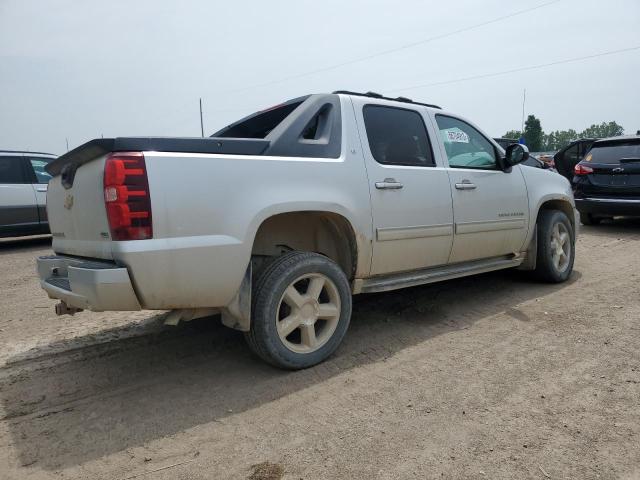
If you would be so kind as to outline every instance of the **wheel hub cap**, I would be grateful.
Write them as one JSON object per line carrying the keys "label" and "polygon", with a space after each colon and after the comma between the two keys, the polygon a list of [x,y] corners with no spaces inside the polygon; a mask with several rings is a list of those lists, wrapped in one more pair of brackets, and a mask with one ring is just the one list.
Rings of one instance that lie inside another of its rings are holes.
{"label": "wheel hub cap", "polygon": [[279,337],[285,347],[297,353],[310,353],[317,350],[329,341],[336,329],[340,316],[340,299],[337,288],[333,282],[323,274],[315,273],[304,275],[293,281],[285,290],[282,296],[277,310],[276,325]]}
{"label": "wheel hub cap", "polygon": [[301,316],[305,322],[312,324],[318,319],[319,312],[319,308],[317,300],[311,300],[303,305],[300,311]]}

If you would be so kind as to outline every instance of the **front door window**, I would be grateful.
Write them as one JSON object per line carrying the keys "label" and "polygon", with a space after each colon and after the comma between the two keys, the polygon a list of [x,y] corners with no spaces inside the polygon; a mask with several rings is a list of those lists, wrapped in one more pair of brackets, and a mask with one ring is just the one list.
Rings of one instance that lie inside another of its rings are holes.
{"label": "front door window", "polygon": [[496,149],[490,141],[476,129],[467,123],[459,119],[442,115],[436,115],[436,119],[441,137],[444,144],[450,168],[464,168],[487,169],[495,170],[498,169]]}

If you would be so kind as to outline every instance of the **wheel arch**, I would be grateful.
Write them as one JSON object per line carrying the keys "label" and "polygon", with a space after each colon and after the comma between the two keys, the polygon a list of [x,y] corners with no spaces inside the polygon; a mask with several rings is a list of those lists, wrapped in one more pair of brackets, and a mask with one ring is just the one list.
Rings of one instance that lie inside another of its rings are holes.
{"label": "wheel arch", "polygon": [[352,222],[342,213],[324,209],[309,209],[304,208],[273,212],[256,222],[251,244],[251,258],[262,257],[274,257],[293,250],[316,252],[326,256],[336,262],[345,273],[348,279],[352,280],[357,275],[360,249],[358,245],[358,236]]}
{"label": "wheel arch", "polygon": [[561,211],[567,216],[571,224],[575,240],[577,233],[578,223],[573,202],[567,197],[550,196],[541,200],[533,218],[535,221],[531,223],[530,232],[526,241],[525,259],[519,269],[522,270],[534,270],[536,267],[537,247],[538,249],[537,235],[539,218],[542,211],[556,210]]}
{"label": "wheel arch", "polygon": [[575,237],[577,233],[577,224],[574,206],[570,200],[566,198],[550,198],[543,201],[540,205],[536,214],[536,224],[537,224],[540,213],[546,210],[555,210],[562,211],[568,218],[571,224],[573,232]]}
{"label": "wheel arch", "polygon": [[295,204],[278,204],[272,205],[257,213],[247,227],[243,243],[246,259],[244,272],[238,280],[238,289],[228,305],[222,309],[222,324],[243,331],[249,331],[251,322],[251,290],[252,280],[270,260],[290,251],[308,251],[322,254],[336,262],[350,280],[367,273],[370,266],[370,240],[365,233],[356,229],[354,220],[348,212],[339,205],[314,202],[304,202]]}

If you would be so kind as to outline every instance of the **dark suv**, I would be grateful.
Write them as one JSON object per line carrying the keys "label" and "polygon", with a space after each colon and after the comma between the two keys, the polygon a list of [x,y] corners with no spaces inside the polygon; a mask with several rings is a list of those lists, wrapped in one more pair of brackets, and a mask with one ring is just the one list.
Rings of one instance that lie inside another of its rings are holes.
{"label": "dark suv", "polygon": [[582,223],[586,225],[597,224],[604,217],[612,217],[617,215],[634,216],[640,216],[640,136],[626,136],[604,139],[595,141],[586,156],[575,166],[573,182],[576,206],[580,213]]}
{"label": "dark suv", "polygon": [[593,144],[598,139],[594,138],[580,138],[582,139],[575,140],[557,152],[554,156],[554,164],[557,171],[571,182],[574,175],[574,167],[582,160]]}

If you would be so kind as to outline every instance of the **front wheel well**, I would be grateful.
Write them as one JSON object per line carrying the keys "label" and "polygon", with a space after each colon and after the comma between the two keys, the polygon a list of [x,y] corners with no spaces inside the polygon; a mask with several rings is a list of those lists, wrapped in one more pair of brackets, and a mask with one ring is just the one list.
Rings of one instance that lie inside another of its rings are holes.
{"label": "front wheel well", "polygon": [[357,248],[355,232],[349,221],[341,215],[329,212],[313,211],[299,211],[279,214],[270,217],[264,220],[258,229],[254,240],[251,254],[254,261],[258,262],[262,259],[276,257],[291,251],[303,251],[319,253],[335,261],[344,272],[348,279],[353,279],[355,275],[357,262]]}
{"label": "front wheel well", "polygon": [[555,199],[557,200],[549,200],[545,202],[540,206],[537,217],[536,222],[537,223],[539,218],[542,211],[549,210],[555,210],[562,211],[568,218],[573,230],[575,236],[576,229],[574,211],[573,207],[568,201]]}

